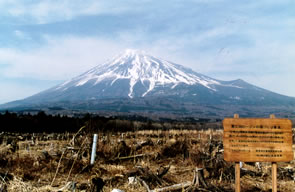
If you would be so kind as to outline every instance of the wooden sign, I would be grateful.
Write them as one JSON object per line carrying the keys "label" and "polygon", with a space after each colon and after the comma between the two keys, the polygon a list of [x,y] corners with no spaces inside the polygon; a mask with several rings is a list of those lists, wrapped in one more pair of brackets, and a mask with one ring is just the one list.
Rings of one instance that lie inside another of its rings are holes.
{"label": "wooden sign", "polygon": [[262,118],[227,118],[223,120],[224,133],[223,137],[224,151],[224,158],[226,161],[237,162],[241,161],[244,162],[287,162],[293,160],[292,141],[292,124],[290,120],[286,119],[282,119],[270,118],[266,119]]}

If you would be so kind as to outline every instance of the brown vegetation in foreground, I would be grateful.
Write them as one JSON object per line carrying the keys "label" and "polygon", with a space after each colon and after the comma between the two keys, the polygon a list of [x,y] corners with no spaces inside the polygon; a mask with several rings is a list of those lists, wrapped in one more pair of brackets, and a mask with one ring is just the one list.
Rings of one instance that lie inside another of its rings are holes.
{"label": "brown vegetation in foreground", "polygon": [[[99,137],[96,154],[96,161],[93,166],[89,166],[92,141],[92,135],[82,131],[75,134],[14,134],[0,133],[0,191],[101,191],[109,192],[116,188],[126,191],[151,191],[155,189],[166,191],[234,191],[234,170],[233,163],[225,162],[223,158],[222,131],[217,130],[197,131],[189,130],[151,131],[142,131],[118,133],[99,133]],[[241,184],[242,191],[271,191],[271,165],[263,162],[261,167],[245,164],[242,169]],[[294,191],[295,186],[294,161],[290,163],[278,163],[278,190],[286,192]]]}

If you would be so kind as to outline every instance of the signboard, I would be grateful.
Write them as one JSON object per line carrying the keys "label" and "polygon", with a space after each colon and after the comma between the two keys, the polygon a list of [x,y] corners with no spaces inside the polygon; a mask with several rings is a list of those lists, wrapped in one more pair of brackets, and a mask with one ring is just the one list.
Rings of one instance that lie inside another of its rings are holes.
{"label": "signboard", "polygon": [[277,118],[269,119],[257,118],[253,119],[249,118],[227,118],[223,120],[224,133],[223,137],[224,151],[224,158],[226,161],[237,162],[241,161],[244,162],[287,162],[293,160],[292,141],[292,124],[290,120],[286,119],[275,119]]}

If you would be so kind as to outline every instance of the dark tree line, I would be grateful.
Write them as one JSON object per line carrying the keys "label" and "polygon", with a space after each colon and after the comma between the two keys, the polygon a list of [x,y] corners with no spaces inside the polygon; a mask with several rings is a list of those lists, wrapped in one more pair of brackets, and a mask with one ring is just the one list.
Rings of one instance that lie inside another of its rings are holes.
{"label": "dark tree line", "polygon": [[134,125],[133,121],[127,120],[121,120],[114,117],[109,118],[98,116],[94,116],[87,114],[82,117],[74,117],[57,115],[53,115],[47,114],[42,111],[34,115],[29,114],[22,114],[12,113],[7,111],[2,114],[0,112],[0,132],[6,132],[29,133],[57,133],[72,132],[76,132],[83,126],[87,127],[83,130],[87,132],[91,132],[104,131],[102,132],[111,131],[111,132],[118,131],[134,131]]}
{"label": "dark tree line", "polygon": [[128,117],[108,117],[110,118],[95,115],[87,114],[83,116],[75,117],[66,116],[58,115],[53,115],[47,114],[42,111],[34,115],[30,114],[22,114],[12,113],[7,111],[7,112],[0,114],[0,132],[34,133],[61,133],[70,132],[74,133],[78,131],[82,126],[86,127],[82,130],[87,133],[98,132],[121,132],[143,130],[155,130],[159,129],[163,130],[176,129],[221,129],[221,123],[187,122],[162,122],[155,122],[148,119],[130,117],[131,119],[126,118]]}
{"label": "dark tree line", "polygon": [[86,119],[80,118],[75,118],[64,116],[57,115],[53,116],[54,115],[47,115],[42,111],[35,115],[27,114],[19,114],[7,112],[3,113],[5,114],[0,114],[0,132],[9,132],[32,133],[39,133],[43,132],[47,133],[56,132],[56,133],[63,132],[74,132],[78,130],[84,123]]}

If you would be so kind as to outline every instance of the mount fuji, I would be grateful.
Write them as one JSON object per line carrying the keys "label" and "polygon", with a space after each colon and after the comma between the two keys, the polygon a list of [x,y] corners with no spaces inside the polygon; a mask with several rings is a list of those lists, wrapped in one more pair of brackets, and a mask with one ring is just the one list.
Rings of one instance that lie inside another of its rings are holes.
{"label": "mount fuji", "polygon": [[22,100],[11,102],[0,106],[1,109],[18,108],[33,108],[60,107],[68,109],[99,110],[121,111],[125,112],[136,111],[150,112],[148,111],[166,111],[180,113],[198,113],[206,111],[205,108],[215,109],[216,115],[216,108],[224,109],[231,105],[233,108],[249,106],[274,107],[276,108],[284,106],[288,108],[295,106],[295,98],[284,96],[258,87],[250,84],[240,79],[231,81],[221,81],[196,72],[190,69],[168,61],[151,56],[142,51],[128,49],[123,53],[104,63],[93,68],[88,71],[61,84]]}

